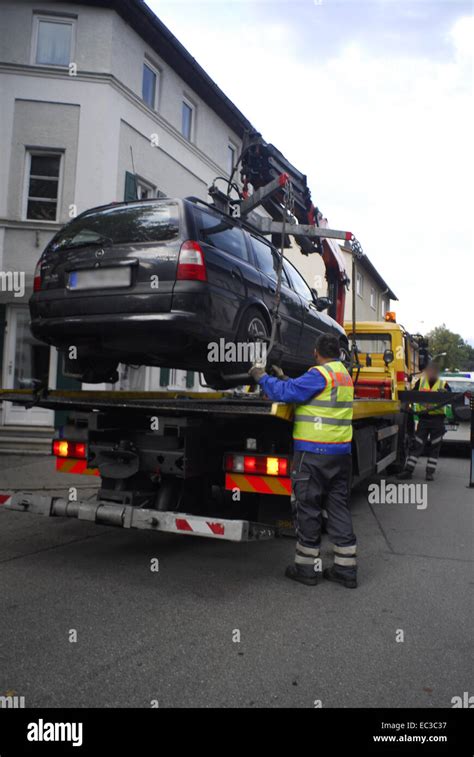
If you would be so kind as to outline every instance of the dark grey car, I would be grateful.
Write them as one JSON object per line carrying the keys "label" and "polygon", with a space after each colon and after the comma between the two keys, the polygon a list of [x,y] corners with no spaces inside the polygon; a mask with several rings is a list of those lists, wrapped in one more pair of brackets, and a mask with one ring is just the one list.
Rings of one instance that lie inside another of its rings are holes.
{"label": "dark grey car", "polygon": [[[71,221],[51,240],[38,263],[33,294],[30,300],[31,327],[33,335],[65,352],[67,372],[89,382],[112,380],[118,362],[202,371],[212,386],[229,386],[229,375],[249,365],[236,365],[230,360],[209,361],[210,345],[268,340],[275,299],[279,253],[268,241],[243,224],[222,214],[213,207],[193,198],[149,200],[110,205],[89,210]],[[331,332],[339,337],[342,349],[347,347],[347,339],[341,325],[319,310],[321,303],[296,269],[285,259],[279,312],[281,317],[280,344],[273,356],[290,376],[300,373],[313,362],[314,342],[321,332]]]}

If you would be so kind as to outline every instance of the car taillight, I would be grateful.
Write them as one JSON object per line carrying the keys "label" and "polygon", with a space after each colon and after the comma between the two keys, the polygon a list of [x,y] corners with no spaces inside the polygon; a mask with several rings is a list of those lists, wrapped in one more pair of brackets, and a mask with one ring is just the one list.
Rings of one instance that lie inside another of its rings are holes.
{"label": "car taillight", "polygon": [[53,440],[52,448],[53,456],[65,458],[87,458],[87,447],[85,443],[79,442],[74,442],[61,439],[59,440]]}
{"label": "car taillight", "polygon": [[254,456],[246,455],[228,454],[225,459],[225,469],[228,471],[262,475],[288,476],[289,462],[287,458],[279,457],[275,456],[259,455]]}
{"label": "car taillight", "polygon": [[41,280],[41,259],[36,265],[34,273],[33,287],[33,291],[36,292],[41,290],[42,281]]}
{"label": "car taillight", "polygon": [[198,242],[189,240],[181,245],[178,262],[177,275],[177,280],[190,280],[207,281],[207,275],[203,252]]}

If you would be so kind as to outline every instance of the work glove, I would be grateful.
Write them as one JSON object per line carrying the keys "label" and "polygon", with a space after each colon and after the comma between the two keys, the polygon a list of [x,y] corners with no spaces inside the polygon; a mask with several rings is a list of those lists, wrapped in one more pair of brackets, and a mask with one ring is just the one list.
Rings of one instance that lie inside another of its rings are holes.
{"label": "work glove", "polygon": [[266,374],[265,367],[260,364],[254,364],[250,369],[248,373],[255,382],[258,383],[259,379]]}
{"label": "work glove", "polygon": [[275,365],[272,365],[272,372],[274,376],[281,380],[288,380],[288,377],[279,366]]}

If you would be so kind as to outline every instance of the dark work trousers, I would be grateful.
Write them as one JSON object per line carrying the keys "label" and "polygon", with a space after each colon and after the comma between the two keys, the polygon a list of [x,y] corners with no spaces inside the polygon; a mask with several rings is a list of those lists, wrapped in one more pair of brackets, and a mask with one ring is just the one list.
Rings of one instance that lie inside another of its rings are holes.
{"label": "dark work trousers", "polygon": [[327,532],[334,546],[334,566],[337,571],[349,577],[355,577],[357,572],[356,557],[356,539],[353,529],[350,508],[350,493],[352,462],[352,455],[324,455],[295,451],[292,469],[292,507],[297,539],[295,562],[299,570],[309,574],[320,565],[319,555],[323,507],[327,512]]}
{"label": "dark work trousers", "polygon": [[429,416],[420,417],[412,442],[409,455],[406,462],[406,470],[412,472],[415,468],[417,462],[428,440],[430,441],[426,469],[426,473],[434,473],[436,469],[441,446],[442,439],[445,431],[444,426],[444,416],[439,415]]}

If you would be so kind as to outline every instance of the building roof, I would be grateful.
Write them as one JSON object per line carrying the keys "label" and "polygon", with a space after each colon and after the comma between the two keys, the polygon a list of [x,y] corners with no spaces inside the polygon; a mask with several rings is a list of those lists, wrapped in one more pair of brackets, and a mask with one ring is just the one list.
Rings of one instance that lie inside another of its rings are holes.
{"label": "building roof", "polygon": [[[387,294],[391,300],[398,301],[398,298],[382,277],[365,253],[362,258],[357,260],[357,265],[368,273],[383,293]],[[347,255],[351,254],[349,250],[341,244],[340,249]]]}
{"label": "building roof", "polygon": [[398,298],[385,281],[379,273],[373,264],[365,253],[361,260],[358,261],[358,265],[365,269],[382,291],[388,295],[390,299],[398,301]]}
{"label": "building roof", "polygon": [[254,130],[253,126],[186,49],[147,5],[143,0],[81,0],[81,4],[109,8],[117,12],[179,75],[188,86],[206,102],[238,136],[242,137],[246,130]]}

